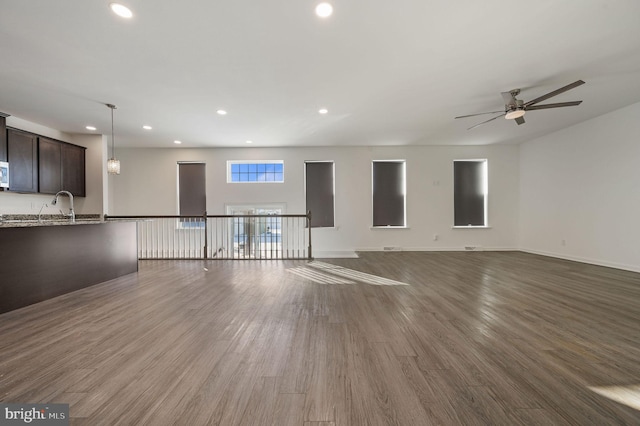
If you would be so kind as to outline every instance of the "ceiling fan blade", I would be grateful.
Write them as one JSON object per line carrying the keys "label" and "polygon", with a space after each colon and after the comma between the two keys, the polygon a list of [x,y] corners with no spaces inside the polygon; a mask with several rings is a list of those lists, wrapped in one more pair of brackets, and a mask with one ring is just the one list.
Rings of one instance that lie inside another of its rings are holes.
{"label": "ceiling fan blade", "polygon": [[454,117],[454,119],[457,119],[471,117],[482,115],[491,114],[502,113],[505,111],[499,110],[501,111],[486,112],[462,116]]}
{"label": "ceiling fan blade", "polygon": [[573,106],[581,105],[582,101],[573,101],[571,102],[566,102],[550,104],[538,105],[533,105],[526,108],[526,110],[536,110],[554,108]]}
{"label": "ceiling fan blade", "polygon": [[467,130],[470,130],[483,124],[487,123],[496,119],[504,116],[507,113],[501,113],[501,114],[497,116],[482,122],[468,128]]}
{"label": "ceiling fan blade", "polygon": [[513,120],[519,125],[524,124],[525,122],[524,117],[518,117]]}
{"label": "ceiling fan blade", "polygon": [[555,96],[579,86],[586,83],[582,79],[575,82],[541,96],[525,103],[524,106],[527,107]]}

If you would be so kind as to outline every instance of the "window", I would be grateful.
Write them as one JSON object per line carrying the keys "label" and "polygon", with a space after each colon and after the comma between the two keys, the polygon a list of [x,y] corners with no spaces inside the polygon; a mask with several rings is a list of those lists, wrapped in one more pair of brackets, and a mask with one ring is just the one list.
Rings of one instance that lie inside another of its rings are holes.
{"label": "window", "polygon": [[305,182],[306,210],[312,212],[311,227],[334,227],[334,163],[331,161],[305,161]]}
{"label": "window", "polygon": [[227,161],[227,183],[245,183],[249,182],[254,183],[259,182],[284,183],[284,164],[280,159],[275,161]]}
{"label": "window", "polygon": [[454,160],[454,225],[462,227],[476,226],[477,227],[487,227],[487,194],[488,190],[487,165],[487,159],[481,160]]}
{"label": "window", "polygon": [[387,161],[373,161],[372,166],[373,218],[373,227],[402,227],[406,226],[406,167],[405,160],[391,160]]}
{"label": "window", "polygon": [[[204,216],[206,209],[206,188],[205,163],[186,163],[178,163],[178,186],[179,216]],[[183,219],[181,222],[181,227],[200,227],[204,226],[201,220]]]}

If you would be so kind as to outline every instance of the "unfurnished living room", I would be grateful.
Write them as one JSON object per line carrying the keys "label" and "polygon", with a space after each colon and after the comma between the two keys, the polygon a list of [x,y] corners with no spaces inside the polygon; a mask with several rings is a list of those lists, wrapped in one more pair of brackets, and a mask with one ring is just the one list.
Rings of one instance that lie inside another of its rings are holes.
{"label": "unfurnished living room", "polygon": [[249,2],[134,0],[3,0],[0,4],[0,425],[209,425],[340,426],[399,425],[640,425],[640,208],[640,1],[624,0],[506,2],[498,1],[336,0]]}

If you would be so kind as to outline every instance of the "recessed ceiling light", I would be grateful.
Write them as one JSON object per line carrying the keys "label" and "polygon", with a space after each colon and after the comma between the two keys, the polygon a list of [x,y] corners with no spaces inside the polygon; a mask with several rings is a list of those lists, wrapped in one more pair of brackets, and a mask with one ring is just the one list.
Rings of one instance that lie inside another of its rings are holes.
{"label": "recessed ceiling light", "polygon": [[97,130],[96,127],[92,126],[86,126],[86,129],[91,131],[95,131]]}
{"label": "recessed ceiling light", "polygon": [[225,110],[220,109],[216,111],[218,113],[216,114],[222,115],[226,115],[227,113],[227,111]]}
{"label": "recessed ceiling light", "polygon": [[331,4],[325,2],[318,4],[315,9],[315,11],[316,15],[322,18],[325,18],[331,16],[333,11],[333,8]]}
{"label": "recessed ceiling light", "polygon": [[181,144],[182,142],[178,140],[174,140],[174,144]]}
{"label": "recessed ceiling light", "polygon": [[321,114],[327,114],[328,112],[329,111],[325,108],[322,108],[318,110],[318,113]]}
{"label": "recessed ceiling light", "polygon": [[110,3],[110,7],[113,12],[119,16],[125,18],[131,18],[133,15],[132,11],[127,7],[121,4],[117,3]]}
{"label": "recessed ceiling light", "polygon": [[152,128],[151,126],[147,125],[143,125],[143,129],[147,130],[151,130]]}
{"label": "recessed ceiling light", "polygon": [[247,140],[246,142],[247,144],[251,144],[254,142],[250,140]]}

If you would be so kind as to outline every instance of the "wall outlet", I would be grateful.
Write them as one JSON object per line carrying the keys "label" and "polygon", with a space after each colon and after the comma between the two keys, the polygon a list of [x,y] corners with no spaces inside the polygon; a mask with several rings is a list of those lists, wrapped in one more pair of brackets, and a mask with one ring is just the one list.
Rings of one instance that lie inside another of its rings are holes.
{"label": "wall outlet", "polygon": [[438,241],[439,237],[439,235],[437,234],[433,234],[433,241]]}
{"label": "wall outlet", "polygon": [[561,240],[561,245],[564,246],[566,246],[566,240],[564,239]]}

